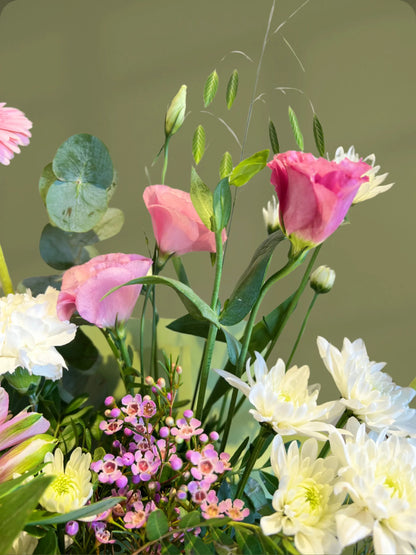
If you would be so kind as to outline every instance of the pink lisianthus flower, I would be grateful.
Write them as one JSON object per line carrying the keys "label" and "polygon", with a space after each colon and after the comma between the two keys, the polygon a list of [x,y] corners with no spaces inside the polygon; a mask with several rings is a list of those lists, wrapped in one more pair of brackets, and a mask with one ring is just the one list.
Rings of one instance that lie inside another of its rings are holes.
{"label": "pink lisianthus flower", "polygon": [[116,321],[123,322],[130,318],[142,287],[140,284],[123,287],[103,299],[104,295],[113,288],[137,278],[146,276],[152,265],[152,260],[143,256],[134,254],[112,253],[113,254],[100,255],[81,265],[73,267],[66,271],[63,276],[61,291],[58,298],[57,307],[58,317],[62,320],[68,320],[76,310],[81,317],[101,328],[114,327]]}
{"label": "pink lisianthus flower", "polygon": [[[155,238],[161,252],[165,254],[170,254],[174,253],[179,256],[189,252],[200,251],[216,252],[215,234],[204,225],[192,203],[189,193],[163,185],[153,185],[147,187],[143,194],[143,199],[151,217]],[[223,230],[223,241],[226,241],[226,234]]]}
{"label": "pink lisianthus flower", "polygon": [[28,145],[31,134],[29,130],[32,126],[32,122],[27,118],[23,112],[18,109],[10,107],[5,107],[6,103],[0,101],[0,163],[8,166],[15,153],[20,153],[20,146],[24,146]]}
{"label": "pink lisianthus flower", "polygon": [[315,246],[320,244],[339,227],[346,215],[360,186],[368,180],[368,176],[362,174],[367,170],[371,170],[370,166],[361,161],[355,162],[346,158],[338,163],[321,158],[315,158],[312,154],[294,151],[289,151],[276,155],[268,165],[272,169],[271,182],[274,186],[279,200],[279,220],[287,237],[291,240],[295,253]]}

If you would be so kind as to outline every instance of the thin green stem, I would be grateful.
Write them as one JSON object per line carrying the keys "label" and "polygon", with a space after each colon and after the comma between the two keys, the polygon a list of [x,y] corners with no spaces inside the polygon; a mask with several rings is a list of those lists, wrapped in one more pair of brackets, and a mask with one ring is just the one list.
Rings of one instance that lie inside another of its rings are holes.
{"label": "thin green stem", "polygon": [[318,255],[322,246],[323,245],[319,245],[314,251],[310,261],[303,276],[300,284],[290,304],[283,317],[283,319],[279,328],[279,331],[271,341],[267,350],[263,358],[267,361],[279,337],[291,315],[295,309],[300,298],[309,280],[309,277]]}
{"label": "thin green stem", "polygon": [[[350,410],[346,409],[341,416],[336,424],[336,428],[342,428],[344,425],[348,420],[352,414]],[[330,448],[330,444],[328,440],[327,440],[323,446],[318,456],[320,458],[325,458]]]}
{"label": "thin green stem", "polygon": [[250,450],[250,456],[248,461],[245,467],[243,475],[241,479],[238,484],[237,492],[235,497],[239,499],[244,492],[245,486],[253,468],[258,459],[261,450],[267,437],[271,431],[269,427],[265,425],[261,425],[259,432],[257,436],[253,445]]}
{"label": "thin green stem", "polygon": [[305,329],[312,309],[314,305],[319,294],[315,292],[315,293],[309,306],[304,319],[296,340],[292,350],[286,364],[287,367],[289,367],[301,339],[303,335]]}
{"label": "thin green stem", "polygon": [[[201,419],[202,417],[210,367],[218,329],[214,324],[210,324],[208,335],[205,345],[201,369],[196,414],[196,419]],[[211,307],[214,311],[218,312],[218,300],[223,266],[224,252],[222,238],[222,230],[215,232],[216,246],[216,269],[213,290],[211,300]]]}
{"label": "thin green stem", "polygon": [[13,294],[14,291],[7,265],[1,245],[0,246],[0,281],[4,294],[4,295]]}
{"label": "thin green stem", "polygon": [[166,183],[165,182],[165,178],[167,170],[168,164],[168,150],[169,146],[170,136],[167,136],[165,141],[164,148],[164,161],[162,170],[161,183],[162,184]]}

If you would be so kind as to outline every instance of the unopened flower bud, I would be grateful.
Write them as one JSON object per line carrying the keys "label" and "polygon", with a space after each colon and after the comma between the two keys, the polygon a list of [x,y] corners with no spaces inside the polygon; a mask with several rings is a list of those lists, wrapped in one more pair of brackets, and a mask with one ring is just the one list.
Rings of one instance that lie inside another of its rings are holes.
{"label": "unopened flower bud", "polygon": [[170,427],[174,425],[175,421],[174,421],[173,417],[169,416],[167,417],[166,417],[165,421],[166,425]]}
{"label": "unopened flower bud", "polygon": [[165,121],[165,131],[166,137],[169,137],[176,133],[182,125],[184,120],[186,107],[186,93],[187,89],[186,85],[182,85],[178,92],[171,102],[166,114]]}
{"label": "unopened flower bud", "polygon": [[263,216],[267,231],[268,235],[276,231],[281,228],[279,218],[279,205],[274,196],[273,196],[271,201],[267,202],[267,208],[263,208]]}
{"label": "unopened flower bud", "polygon": [[152,376],[146,376],[144,380],[146,385],[151,386],[154,384],[154,380]]}
{"label": "unopened flower bud", "polygon": [[319,294],[323,294],[329,292],[332,288],[334,284],[336,275],[334,270],[333,270],[327,266],[320,266],[310,275],[310,285],[315,292]]}
{"label": "unopened flower bud", "polygon": [[65,532],[70,536],[74,536],[78,533],[79,527],[79,525],[77,521],[72,520],[67,522],[65,528]]}
{"label": "unopened flower bud", "polygon": [[162,389],[166,386],[166,382],[164,378],[159,378],[157,381],[157,386]]}

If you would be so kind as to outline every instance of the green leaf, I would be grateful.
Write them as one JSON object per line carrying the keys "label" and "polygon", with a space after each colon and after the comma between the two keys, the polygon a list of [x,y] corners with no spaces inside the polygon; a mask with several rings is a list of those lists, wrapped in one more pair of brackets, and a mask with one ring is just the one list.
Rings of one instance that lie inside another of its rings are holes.
{"label": "green leaf", "polygon": [[231,154],[227,151],[226,151],[223,156],[220,163],[219,174],[221,179],[227,177],[231,174],[233,167]]}
{"label": "green leaf", "polygon": [[227,226],[231,213],[231,207],[232,203],[231,194],[228,178],[223,178],[218,184],[214,191],[213,198],[213,206],[215,227],[215,231],[220,231]]}
{"label": "green leaf", "polygon": [[7,554],[14,540],[27,523],[33,510],[35,509],[41,496],[46,488],[53,480],[53,476],[39,476],[30,481],[0,498],[0,519],[2,532],[0,535],[0,553]]}
{"label": "green leaf", "polygon": [[106,296],[112,292],[126,285],[139,284],[147,285],[150,284],[159,284],[166,285],[174,289],[178,294],[190,314],[199,316],[199,317],[207,320],[218,327],[220,326],[217,314],[189,287],[179,281],[169,278],[163,277],[159,275],[153,275],[134,279],[120,286],[114,288],[107,293]]}
{"label": "green leaf", "polygon": [[260,477],[268,492],[273,495],[278,488],[279,486],[279,481],[277,477],[276,476],[265,472],[261,470],[259,471]]}
{"label": "green leaf", "polygon": [[236,463],[237,463],[242,452],[243,452],[247,445],[249,441],[249,436],[247,436],[241,443],[234,453],[233,454],[230,460],[230,463],[231,467],[234,467]]}
{"label": "green leaf", "polygon": [[72,413],[82,406],[88,400],[89,396],[89,394],[83,394],[74,398],[65,409],[63,415],[67,415]]}
{"label": "green leaf", "polygon": [[125,220],[123,211],[117,208],[109,207],[104,215],[94,227],[93,227],[89,244],[93,244],[113,237],[120,232],[124,224],[124,220]]}
{"label": "green leaf", "polygon": [[234,335],[229,332],[224,328],[222,328],[226,339],[228,356],[231,363],[236,366],[241,350],[242,345],[234,336]]}
{"label": "green leaf", "polygon": [[243,529],[237,528],[236,531],[236,536],[237,542],[241,551],[245,555],[258,555],[259,553],[263,553],[263,547],[259,539],[255,535],[250,532]]}
{"label": "green leaf", "polygon": [[89,370],[97,360],[99,356],[99,352],[89,337],[84,333],[80,327],[78,327],[74,340],[68,344],[57,347],[58,351],[64,358],[70,367],[80,370]]}
{"label": "green leaf", "polygon": [[200,538],[192,533],[186,532],[185,533],[184,543],[185,547],[185,554],[200,555],[214,555],[213,545],[206,543]]}
{"label": "green leaf", "polygon": [[205,147],[206,137],[205,131],[202,125],[198,125],[194,133],[192,143],[192,153],[196,164],[198,165],[203,156],[205,151]]}
{"label": "green leaf", "polygon": [[193,166],[191,169],[191,181],[190,194],[193,205],[205,226],[212,231],[212,219],[214,214],[213,207],[213,196],[211,191],[200,178]]}
{"label": "green leaf", "polygon": [[229,299],[226,303],[220,317],[220,322],[224,325],[232,325],[241,321],[250,311],[254,305],[257,299],[272,255],[275,248],[285,237],[280,229],[268,236],[266,240],[257,248],[247,268],[239,280]]}
{"label": "green leaf", "polygon": [[52,164],[52,168],[54,173],[61,182],[74,182],[78,184],[87,183],[92,184],[101,189],[107,189],[112,185],[114,172],[113,165],[107,148],[98,138],[88,134],[78,134],[72,136],[63,143],[58,149]]}
{"label": "green leaf", "polygon": [[195,510],[185,514],[181,519],[179,523],[179,527],[182,529],[192,528],[199,525],[199,524],[201,520],[201,515],[200,511]]}
{"label": "green leaf", "polygon": [[226,101],[228,110],[230,110],[233,104],[237,94],[238,89],[239,79],[238,70],[234,69],[230,77],[227,85],[226,96]]}
{"label": "green leaf", "polygon": [[146,526],[146,535],[150,542],[158,539],[169,531],[169,524],[168,520],[166,516],[160,509],[156,509],[150,513]]}
{"label": "green leaf", "polygon": [[204,88],[203,97],[204,103],[204,107],[207,107],[213,100],[216,94],[218,88],[219,78],[217,73],[215,69],[208,77],[205,83]]}
{"label": "green leaf", "polygon": [[111,498],[104,499],[100,501],[63,514],[59,513],[51,513],[44,511],[35,511],[28,520],[28,524],[33,525],[39,525],[43,526],[45,525],[65,523],[71,520],[79,520],[88,517],[100,514],[101,513],[121,502],[126,499],[123,497],[109,497]]}
{"label": "green leaf", "polygon": [[294,134],[295,140],[300,150],[303,151],[304,149],[304,141],[303,136],[300,130],[299,124],[295,113],[293,109],[289,106],[288,112],[289,116],[289,120]]}
{"label": "green leaf", "polygon": [[316,114],[314,114],[313,119],[313,131],[315,142],[318,152],[322,157],[325,156],[325,146],[323,129],[321,124]]}
{"label": "green leaf", "polygon": [[50,186],[55,182],[57,178],[53,171],[52,166],[52,161],[43,169],[41,176],[39,180],[39,192],[43,202],[46,206],[46,197]]}
{"label": "green leaf", "polygon": [[283,537],[282,540],[282,544],[285,550],[285,553],[295,555],[299,555],[299,551],[298,551],[290,540],[285,537]]}
{"label": "green leaf", "polygon": [[50,169],[42,176],[46,179],[40,185],[42,195],[47,191],[45,199],[47,210],[50,218],[53,223],[65,231],[74,232],[85,232],[90,230],[100,221],[107,209],[108,199],[108,191],[113,185],[114,170],[110,156],[104,144],[97,138],[87,134],[79,134],[71,137],[59,147],[52,163],[52,170],[56,177],[55,182],[48,184],[51,178]]}
{"label": "green leaf", "polygon": [[64,231],[58,227],[48,224],[44,228],[41,235],[39,246],[40,253],[44,261],[53,268],[59,270],[65,270],[75,265],[82,264],[90,260],[91,255],[87,247],[89,243],[89,236],[93,234],[92,230],[86,233],[72,233]]}
{"label": "green leaf", "polygon": [[277,155],[280,151],[278,139],[276,129],[272,121],[270,119],[268,128],[269,130],[269,136],[272,152]]}
{"label": "green leaf", "polygon": [[265,167],[269,154],[269,150],[267,149],[256,153],[239,163],[232,171],[229,177],[230,184],[239,187],[247,183],[253,177]]}
{"label": "green leaf", "polygon": [[34,296],[45,292],[48,286],[52,286],[56,289],[60,289],[62,280],[62,275],[50,275],[48,276],[40,276],[25,278],[17,287],[18,291],[22,292],[29,288]]}
{"label": "green leaf", "polygon": [[40,538],[38,543],[32,555],[59,555],[60,553],[56,531],[53,529],[49,529],[46,533],[42,538]]}

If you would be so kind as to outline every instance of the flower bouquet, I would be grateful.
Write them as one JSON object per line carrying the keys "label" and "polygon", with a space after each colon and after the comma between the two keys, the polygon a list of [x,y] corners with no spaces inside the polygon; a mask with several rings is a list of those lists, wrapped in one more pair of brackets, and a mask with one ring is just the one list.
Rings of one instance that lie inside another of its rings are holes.
{"label": "flower bouquet", "polygon": [[[335,271],[317,263],[322,244],[347,220],[350,209],[388,190],[373,154],[363,158],[352,148],[326,152],[322,124],[313,110],[314,153],[306,152],[301,126],[291,106],[287,112],[298,149],[282,151],[274,123],[268,121],[269,146],[259,151],[234,161],[227,150],[219,161],[219,181],[208,186],[197,167],[205,153],[206,131],[200,123],[193,131],[189,186],[185,192],[166,184],[177,132],[186,132],[187,88],[184,84],[170,103],[164,118],[164,141],[153,164],[160,164],[161,178],[141,191],[155,237],[147,239],[147,253],[98,253],[96,245],[119,232],[124,221],[121,210],[109,206],[117,187],[117,176],[107,147],[95,136],[83,133],[70,136],[60,147],[39,178],[39,192],[49,218],[40,239],[40,255],[58,274],[26,279],[14,289],[2,250],[0,254],[0,276],[3,292],[0,302],[0,553],[222,553],[339,553],[352,544],[358,554],[413,553],[416,547],[416,411],[409,406],[416,393],[412,387],[399,387],[383,369],[385,364],[371,361],[362,338],[336,346],[319,336],[317,349],[340,394],[335,400],[319,403],[319,384],[310,384],[310,367],[291,364],[317,298],[333,289]],[[262,171],[276,194],[264,209],[265,239],[246,259],[246,269],[234,278],[234,288],[226,300],[220,292],[237,193]],[[31,123],[19,109],[0,103],[0,162],[7,166],[20,147],[29,144]],[[303,296],[311,293],[312,297],[287,361],[278,358],[280,336]],[[206,251],[206,275],[212,282],[211,299],[203,299],[187,276],[185,254]],[[164,286],[183,303],[183,316],[170,321],[159,316],[157,293]],[[202,88],[204,108],[217,101],[219,73],[212,71]],[[238,92],[239,74],[235,69],[226,82],[226,105],[231,110]],[[192,346],[192,359],[170,347],[167,333]],[[276,304],[271,298],[283,279],[292,283],[290,295]],[[257,93],[255,88],[249,111],[247,130]],[[105,348],[113,363],[103,360]]]}

